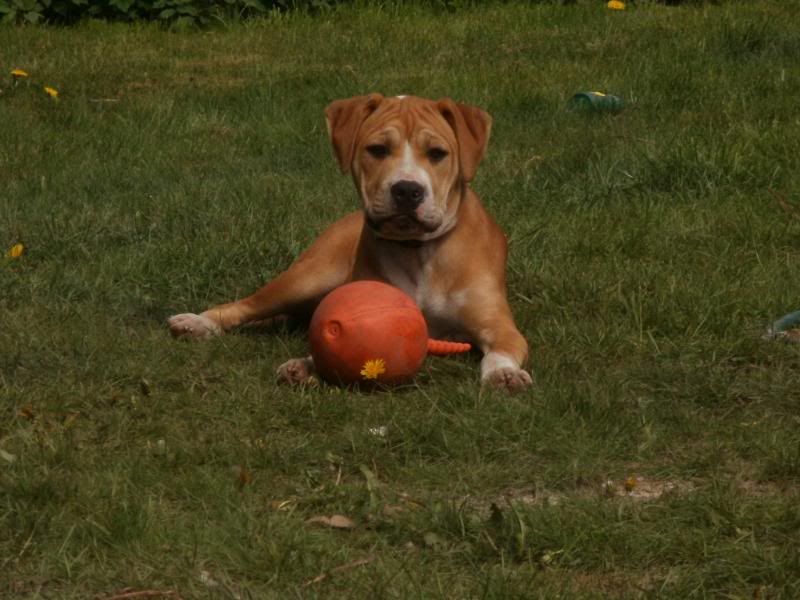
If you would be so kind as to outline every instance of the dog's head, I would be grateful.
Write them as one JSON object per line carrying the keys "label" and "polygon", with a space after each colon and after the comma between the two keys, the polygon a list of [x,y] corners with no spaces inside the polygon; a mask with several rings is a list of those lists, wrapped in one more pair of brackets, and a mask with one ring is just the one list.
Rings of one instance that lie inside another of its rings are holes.
{"label": "dog's head", "polygon": [[385,98],[380,93],[333,101],[326,109],[327,126],[336,157],[343,173],[351,173],[363,201],[366,221],[372,229],[385,238],[401,240],[428,240],[443,234],[455,224],[458,207],[467,184],[473,177],[486,149],[491,127],[491,117],[483,110],[446,99],[435,101],[412,97]]}

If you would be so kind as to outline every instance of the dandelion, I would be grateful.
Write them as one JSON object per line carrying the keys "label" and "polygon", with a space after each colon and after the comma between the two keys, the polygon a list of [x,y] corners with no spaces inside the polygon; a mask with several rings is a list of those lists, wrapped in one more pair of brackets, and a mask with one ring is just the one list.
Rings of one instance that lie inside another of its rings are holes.
{"label": "dandelion", "polygon": [[55,89],[51,87],[45,86],[43,89],[45,93],[47,93],[49,96],[55,100],[57,100],[59,95],[59,92]]}
{"label": "dandelion", "polygon": [[23,254],[25,249],[23,243],[17,243],[10,248],[5,255],[9,258],[14,259],[21,257]]}
{"label": "dandelion", "polygon": [[624,2],[617,0],[610,0],[607,5],[607,8],[614,10],[625,10],[626,7]]}
{"label": "dandelion", "polygon": [[378,358],[380,359],[370,359],[365,362],[360,373],[365,379],[377,379],[382,374],[386,372],[385,360]]}
{"label": "dandelion", "polygon": [[28,73],[22,69],[16,68],[11,71],[12,78],[16,79],[20,79],[29,77]]}

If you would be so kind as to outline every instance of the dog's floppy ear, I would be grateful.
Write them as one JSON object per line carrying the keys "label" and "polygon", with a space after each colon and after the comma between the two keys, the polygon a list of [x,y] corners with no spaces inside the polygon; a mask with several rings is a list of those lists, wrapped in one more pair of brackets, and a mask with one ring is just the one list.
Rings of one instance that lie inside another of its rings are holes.
{"label": "dog's floppy ear", "polygon": [[447,97],[438,101],[437,106],[441,113],[454,131],[457,139],[459,150],[459,160],[463,179],[468,182],[474,178],[478,165],[484,157],[490,135],[492,122],[491,115],[476,107],[455,102]]}
{"label": "dog's floppy ear", "polygon": [[364,121],[377,107],[384,98],[381,94],[374,93],[366,96],[358,96],[346,99],[337,100],[328,105],[325,110],[326,122],[329,136],[335,152],[336,157],[342,172],[346,174],[350,171],[352,162],[356,137],[359,129]]}

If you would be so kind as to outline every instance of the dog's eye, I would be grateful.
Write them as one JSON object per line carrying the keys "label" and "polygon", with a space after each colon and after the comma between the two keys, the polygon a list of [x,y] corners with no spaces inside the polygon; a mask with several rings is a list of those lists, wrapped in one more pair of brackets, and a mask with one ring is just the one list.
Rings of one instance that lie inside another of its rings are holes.
{"label": "dog's eye", "polygon": [[430,161],[434,163],[440,162],[448,156],[448,152],[444,148],[434,147],[427,150],[427,155]]}
{"label": "dog's eye", "polygon": [[388,146],[381,144],[373,144],[366,147],[367,152],[372,156],[377,159],[383,159],[389,156],[390,152]]}

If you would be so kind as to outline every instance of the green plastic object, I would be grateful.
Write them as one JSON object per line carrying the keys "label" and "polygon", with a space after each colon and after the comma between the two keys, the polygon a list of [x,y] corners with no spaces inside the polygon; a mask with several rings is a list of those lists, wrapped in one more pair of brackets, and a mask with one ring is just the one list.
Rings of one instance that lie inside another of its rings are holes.
{"label": "green plastic object", "polygon": [[578,92],[571,98],[568,104],[568,109],[586,112],[603,112],[616,113],[621,111],[624,107],[624,102],[620,97],[595,91]]}
{"label": "green plastic object", "polygon": [[764,336],[765,339],[782,339],[782,340],[796,343],[800,342],[800,310],[788,314],[773,322],[772,326],[769,328]]}

